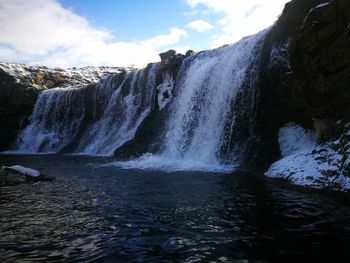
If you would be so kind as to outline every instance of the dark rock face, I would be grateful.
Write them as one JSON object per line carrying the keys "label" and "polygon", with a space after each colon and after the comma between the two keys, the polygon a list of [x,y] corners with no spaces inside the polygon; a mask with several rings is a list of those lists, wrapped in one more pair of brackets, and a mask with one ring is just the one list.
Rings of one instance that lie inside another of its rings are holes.
{"label": "dark rock face", "polygon": [[308,114],[315,118],[324,118],[336,120],[350,115],[350,50],[350,2],[345,0],[339,0],[319,5],[311,9],[303,20],[292,34],[289,49],[290,62],[293,70],[290,85],[293,94],[298,101],[304,105]]}
{"label": "dark rock face", "polygon": [[[339,131],[335,124],[338,119],[348,118],[350,108],[350,89],[349,42],[350,2],[341,0],[332,1],[318,0],[294,0],[287,3],[281,16],[267,35],[261,55],[258,68],[258,77],[256,81],[254,99],[249,93],[249,88],[242,90],[239,108],[251,104],[252,100],[256,102],[255,109],[255,117],[247,110],[243,110],[239,117],[241,128],[239,141],[247,141],[242,163],[250,168],[265,168],[280,156],[277,138],[278,129],[286,123],[291,122],[298,123],[307,128],[316,129],[318,133],[318,141],[322,142],[339,137]],[[246,82],[248,88],[251,80],[248,75]],[[248,123],[253,119],[255,123]]]}
{"label": "dark rock face", "polygon": [[37,96],[40,90],[33,88],[29,88],[21,84],[16,82],[15,78],[7,74],[7,73],[0,69],[0,121],[1,125],[0,134],[0,150],[4,150],[9,148],[11,144],[15,139],[17,135],[18,130],[24,127],[27,123],[27,119],[31,113],[33,109]]}

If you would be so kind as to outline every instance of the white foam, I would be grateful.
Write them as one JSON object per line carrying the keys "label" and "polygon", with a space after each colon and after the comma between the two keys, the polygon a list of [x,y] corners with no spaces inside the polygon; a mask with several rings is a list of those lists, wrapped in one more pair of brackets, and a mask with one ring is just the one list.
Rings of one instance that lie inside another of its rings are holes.
{"label": "white foam", "polygon": [[112,166],[124,169],[129,169],[152,170],[169,172],[186,171],[209,172],[228,173],[232,172],[236,167],[232,165],[222,165],[218,163],[213,164],[205,163],[197,161],[180,159],[169,158],[162,156],[148,153],[136,159],[132,159],[128,161],[117,161],[104,166]]}

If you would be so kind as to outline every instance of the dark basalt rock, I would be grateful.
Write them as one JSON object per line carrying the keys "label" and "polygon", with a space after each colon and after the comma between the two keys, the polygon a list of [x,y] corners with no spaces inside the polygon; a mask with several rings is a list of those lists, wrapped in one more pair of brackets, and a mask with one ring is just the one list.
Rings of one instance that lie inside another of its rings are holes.
{"label": "dark basalt rock", "polygon": [[26,126],[29,117],[32,111],[37,97],[40,91],[39,89],[32,88],[28,87],[16,82],[16,79],[0,69],[0,121],[1,125],[0,134],[0,151],[4,150],[9,148],[11,144],[15,139],[19,130]]}
{"label": "dark basalt rock", "polygon": [[175,56],[178,53],[174,50],[172,49],[170,50],[169,50],[165,52],[159,54],[160,58],[161,58],[161,62],[166,62]]}
{"label": "dark basalt rock", "polygon": [[298,26],[292,34],[288,51],[290,59],[291,66],[293,70],[289,85],[292,93],[298,102],[304,105],[308,114],[317,119],[327,119],[332,122],[350,116],[350,48],[350,29],[349,25],[350,21],[350,2],[345,0],[338,0],[336,1],[331,1],[319,8],[313,8]]}
{"label": "dark basalt rock", "polygon": [[195,51],[191,50],[189,50],[184,54],[187,56],[191,56],[195,54]]}

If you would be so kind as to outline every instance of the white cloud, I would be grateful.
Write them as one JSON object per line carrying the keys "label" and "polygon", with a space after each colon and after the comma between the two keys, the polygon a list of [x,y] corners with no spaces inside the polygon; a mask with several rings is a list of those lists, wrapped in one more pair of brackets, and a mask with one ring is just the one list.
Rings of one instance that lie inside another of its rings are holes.
{"label": "white cloud", "polygon": [[0,46],[0,53],[2,57],[6,60],[10,59],[11,57],[15,56],[15,52],[11,49],[7,48],[1,48]]}
{"label": "white cloud", "polygon": [[220,35],[215,38],[212,43],[212,47],[220,46],[224,44],[236,42],[243,37],[249,35],[256,33],[261,30],[270,26],[277,20],[278,16],[282,11],[285,3],[290,0],[186,0],[189,5],[194,9],[199,6],[206,7],[208,12],[218,14],[222,14],[222,18],[217,23],[222,26]]}
{"label": "white cloud", "polygon": [[125,66],[132,64],[142,66],[150,62],[159,60],[158,53],[165,50],[178,43],[182,37],[186,35],[186,31],[175,27],[170,29],[168,33],[155,36],[149,39],[132,42],[113,41],[113,35],[105,29],[94,28],[90,25],[88,20],[63,7],[57,0],[0,0],[0,60],[20,60],[25,58],[27,61],[52,66],[108,65]]}
{"label": "white cloud", "polygon": [[187,24],[187,27],[195,30],[199,32],[201,32],[212,29],[214,27],[211,24],[203,20],[195,20]]}

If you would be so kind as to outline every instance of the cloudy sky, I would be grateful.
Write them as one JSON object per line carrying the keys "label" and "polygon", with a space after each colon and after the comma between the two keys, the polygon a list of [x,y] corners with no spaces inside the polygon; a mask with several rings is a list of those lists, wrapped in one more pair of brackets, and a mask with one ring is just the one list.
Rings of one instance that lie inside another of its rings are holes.
{"label": "cloudy sky", "polygon": [[0,0],[0,61],[25,63],[64,67],[94,65],[123,66],[132,65],[143,66],[149,62],[159,61],[158,54],[172,48],[180,52],[186,52],[189,48],[197,51],[216,47],[226,44],[233,43],[245,36],[253,34],[273,24],[283,10],[284,4],[289,0],[97,0]]}

